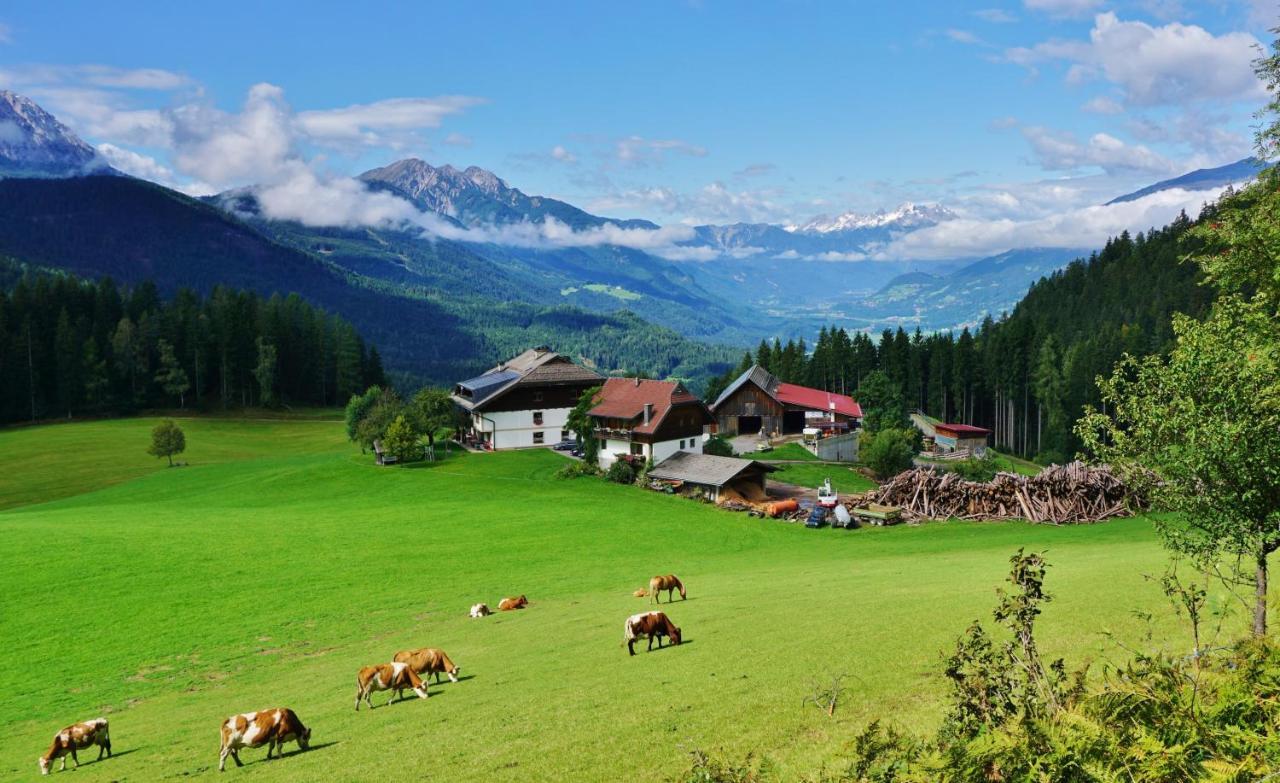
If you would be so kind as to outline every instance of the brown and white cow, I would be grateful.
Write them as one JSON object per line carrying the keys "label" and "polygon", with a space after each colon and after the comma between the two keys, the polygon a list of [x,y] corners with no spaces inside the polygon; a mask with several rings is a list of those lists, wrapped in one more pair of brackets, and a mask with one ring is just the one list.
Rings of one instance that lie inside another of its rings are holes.
{"label": "brown and white cow", "polygon": [[420,698],[429,698],[427,686],[407,663],[395,662],[363,667],[358,674],[358,687],[355,703],[357,712],[362,698],[372,710],[373,705],[370,699],[371,692],[384,690],[393,691],[386,704],[402,696],[403,690],[410,689]]}
{"label": "brown and white cow", "polygon": [[499,603],[497,608],[501,611],[508,611],[526,608],[529,602],[523,594],[517,597],[509,597],[503,598]]}
{"label": "brown and white cow", "polygon": [[104,718],[97,718],[85,722],[74,724],[63,729],[56,734],[47,752],[38,759],[40,771],[44,775],[49,774],[53,761],[62,757],[61,771],[66,769],[66,758],[69,754],[77,767],[79,766],[77,751],[95,745],[99,747],[98,761],[102,759],[104,751],[109,758],[111,754],[111,745],[108,728],[108,721]]}
{"label": "brown and white cow", "polygon": [[660,649],[662,645],[662,637],[668,637],[673,644],[678,645],[682,644],[681,629],[673,624],[669,618],[661,611],[650,612],[637,614],[627,618],[624,628],[624,640],[631,655],[635,656],[634,647],[634,642],[642,636],[648,636],[648,651],[652,650],[654,637],[658,638]]}
{"label": "brown and white cow", "polygon": [[229,754],[237,766],[244,766],[238,754],[241,748],[256,748],[267,744],[267,759],[271,759],[274,750],[277,757],[283,756],[283,743],[295,740],[302,751],[308,749],[312,730],[305,727],[292,709],[280,707],[233,715],[222,722],[220,730],[221,736],[219,771],[225,771],[225,762]]}
{"label": "brown and white cow", "polygon": [[472,606],[470,610],[470,618],[482,618],[490,615],[492,612],[486,603],[479,603]]}
{"label": "brown and white cow", "polygon": [[452,682],[458,682],[457,673],[461,670],[452,661],[444,651],[437,648],[419,648],[421,649],[397,652],[392,661],[407,663],[413,671],[420,675],[427,675],[434,674],[436,683],[440,683],[440,674],[446,674]]}

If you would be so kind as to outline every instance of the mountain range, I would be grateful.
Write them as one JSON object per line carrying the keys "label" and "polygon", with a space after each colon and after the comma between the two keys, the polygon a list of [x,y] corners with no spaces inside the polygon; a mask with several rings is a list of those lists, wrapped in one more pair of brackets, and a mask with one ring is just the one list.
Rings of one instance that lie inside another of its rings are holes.
{"label": "mountain range", "polygon": [[[871,330],[897,325],[931,330],[970,325],[1011,308],[1031,283],[1084,253],[1076,250],[1021,249],[984,259],[920,262],[860,260],[895,237],[955,218],[945,206],[909,203],[887,212],[819,216],[798,225],[744,224],[696,226],[677,248],[711,260],[677,262],[640,249],[609,244],[525,247],[478,239],[465,241],[425,235],[417,225],[319,228],[264,216],[253,186],[199,200],[123,175],[106,165],[96,151],[28,98],[0,91],[0,254],[20,263],[133,282],[150,279],[169,293],[184,285],[206,290],[222,283],[267,293],[294,291],[347,317],[383,350],[388,367],[437,382],[448,382],[530,344],[550,342],[604,368],[697,378],[718,372],[746,346],[771,337],[811,336],[824,324]],[[438,166],[410,157],[363,173],[358,179],[372,190],[390,193],[460,229],[481,229],[554,220],[575,231],[614,225],[622,229],[656,230],[656,223],[597,216],[563,201],[524,193],[485,169]],[[1120,200],[1161,189],[1252,176],[1258,165],[1243,162],[1154,185]]]}

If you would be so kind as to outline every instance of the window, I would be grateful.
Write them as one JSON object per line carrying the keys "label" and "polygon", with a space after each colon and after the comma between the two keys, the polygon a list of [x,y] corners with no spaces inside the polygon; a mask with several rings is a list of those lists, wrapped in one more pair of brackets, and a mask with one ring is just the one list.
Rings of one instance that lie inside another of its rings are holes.
{"label": "window", "polygon": [[536,426],[543,424],[543,411],[533,411],[533,424]]}
{"label": "window", "polygon": [[606,441],[603,439],[598,439],[597,444],[598,442],[598,450],[601,452],[605,451],[606,447]]}
{"label": "window", "polygon": [[543,392],[535,390],[533,393],[533,399],[535,402],[539,402],[543,400]]}
{"label": "window", "polygon": [[566,441],[570,439],[571,435],[570,431],[566,429],[561,429],[561,440]]}
{"label": "window", "polygon": [[544,444],[544,432],[540,431],[535,431],[533,434],[533,444]]}
{"label": "window", "polygon": [[643,456],[643,444],[635,442],[630,443],[630,451],[631,455],[636,456]]}

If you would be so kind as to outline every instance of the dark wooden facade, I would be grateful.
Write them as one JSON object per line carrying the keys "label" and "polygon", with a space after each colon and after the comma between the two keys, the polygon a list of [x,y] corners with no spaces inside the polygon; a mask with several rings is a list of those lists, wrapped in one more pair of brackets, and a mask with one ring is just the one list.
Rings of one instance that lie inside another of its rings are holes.
{"label": "dark wooden facade", "polygon": [[[787,408],[754,383],[748,382],[741,385],[733,394],[718,405],[715,416],[720,432],[743,434],[782,432],[787,431],[786,422]],[[800,411],[800,427],[803,428],[803,411]]]}
{"label": "dark wooden facade", "polygon": [[481,403],[475,410],[486,412],[521,411],[528,410],[568,408],[574,407],[586,391],[599,385],[599,381],[585,381],[574,383],[538,384],[520,384],[495,399]]}

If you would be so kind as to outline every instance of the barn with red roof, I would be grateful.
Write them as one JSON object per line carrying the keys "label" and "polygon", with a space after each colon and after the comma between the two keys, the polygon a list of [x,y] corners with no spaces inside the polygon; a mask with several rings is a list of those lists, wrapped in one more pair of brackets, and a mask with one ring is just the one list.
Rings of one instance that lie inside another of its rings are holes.
{"label": "barn with red roof", "polygon": [[762,367],[755,365],[729,384],[712,405],[711,410],[721,431],[742,434],[768,433],[799,434],[806,428],[821,429],[829,433],[854,430],[860,427],[863,414],[860,405],[849,396],[781,381]]}

